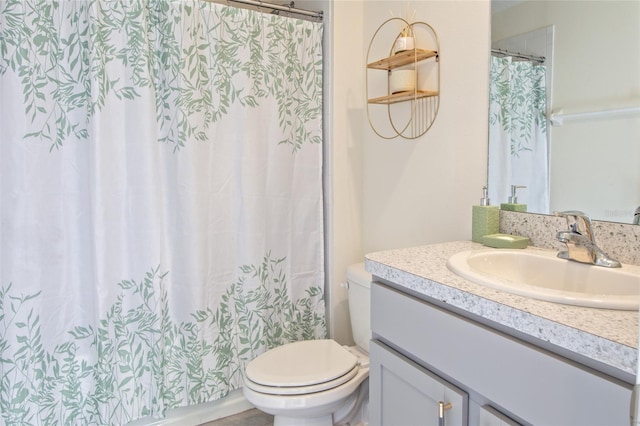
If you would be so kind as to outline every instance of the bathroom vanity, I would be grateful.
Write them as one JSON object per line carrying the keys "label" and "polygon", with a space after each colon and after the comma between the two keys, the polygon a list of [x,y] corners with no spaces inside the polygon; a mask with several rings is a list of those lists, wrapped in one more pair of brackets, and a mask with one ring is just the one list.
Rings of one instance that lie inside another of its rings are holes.
{"label": "bathroom vanity", "polygon": [[371,313],[373,339],[370,350],[371,424],[378,425],[500,425],[523,424],[548,425],[629,425],[632,385],[635,381],[638,339],[638,312],[577,307],[536,300],[499,291],[471,282],[452,273],[446,266],[447,259],[455,253],[483,247],[473,242],[456,242],[367,254],[366,268],[373,276]]}

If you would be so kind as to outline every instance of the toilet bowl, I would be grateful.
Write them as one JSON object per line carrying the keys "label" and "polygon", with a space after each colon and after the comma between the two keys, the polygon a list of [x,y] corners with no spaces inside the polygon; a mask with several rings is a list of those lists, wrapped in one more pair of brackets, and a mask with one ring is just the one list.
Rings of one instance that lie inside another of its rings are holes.
{"label": "toilet bowl", "polygon": [[274,426],[326,426],[346,424],[366,424],[368,400],[368,380],[369,370],[368,343],[370,336],[369,307],[369,292],[371,276],[365,272],[363,264],[349,266],[347,273],[349,293],[350,316],[355,317],[351,324],[358,324],[359,331],[353,330],[357,346],[351,347],[342,346],[333,340],[312,340],[290,343],[270,350],[258,356],[245,367],[243,394],[255,407],[274,416]]}
{"label": "toilet bowl", "polygon": [[246,367],[244,379],[244,392],[246,399],[259,409],[274,416],[274,426],[293,425],[303,425],[326,426],[338,424],[355,409],[359,394],[359,387],[369,377],[368,355],[358,352],[357,348],[346,348],[331,340],[311,340],[292,343],[273,349],[258,357]]}

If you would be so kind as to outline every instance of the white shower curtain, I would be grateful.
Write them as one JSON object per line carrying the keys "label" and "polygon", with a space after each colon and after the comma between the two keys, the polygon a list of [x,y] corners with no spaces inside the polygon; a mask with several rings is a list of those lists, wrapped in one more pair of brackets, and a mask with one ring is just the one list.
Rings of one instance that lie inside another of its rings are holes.
{"label": "white shower curtain", "polygon": [[196,1],[106,1],[0,0],[0,424],[85,425],[121,424],[147,415],[162,416],[166,409],[218,399],[242,385],[241,372],[248,361],[265,350],[290,341],[324,337],[321,91],[322,81],[321,24]]}
{"label": "white shower curtain", "polygon": [[500,58],[491,56],[490,93],[488,180],[489,194],[492,204],[506,203],[511,192],[511,185],[526,186],[526,189],[518,190],[518,203],[527,204],[529,212],[549,213],[549,165],[547,131],[546,106],[545,67],[528,61],[513,61],[511,57]]}

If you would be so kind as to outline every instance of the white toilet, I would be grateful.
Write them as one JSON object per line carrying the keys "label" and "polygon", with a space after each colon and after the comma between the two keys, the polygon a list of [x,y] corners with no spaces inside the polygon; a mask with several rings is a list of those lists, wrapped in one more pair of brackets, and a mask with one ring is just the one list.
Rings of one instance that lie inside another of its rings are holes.
{"label": "white toilet", "polygon": [[246,365],[244,377],[244,394],[247,400],[257,408],[274,416],[274,426],[298,426],[367,425],[369,360],[368,355],[370,335],[370,291],[371,275],[364,270],[364,263],[349,266],[347,270],[348,296],[353,335],[356,347],[344,347],[332,340],[313,340],[290,343],[265,352]]}

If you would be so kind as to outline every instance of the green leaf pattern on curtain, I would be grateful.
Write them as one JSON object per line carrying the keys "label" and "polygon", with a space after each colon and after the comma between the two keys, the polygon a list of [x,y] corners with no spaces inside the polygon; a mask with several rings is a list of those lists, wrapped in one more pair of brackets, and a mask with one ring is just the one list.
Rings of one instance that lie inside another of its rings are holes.
{"label": "green leaf pattern on curtain", "polygon": [[[40,294],[21,295],[12,284],[0,288],[0,414],[5,424],[90,425],[123,424],[138,416],[161,415],[167,408],[200,403],[225,396],[230,388],[238,388],[242,382],[242,371],[246,362],[265,350],[291,341],[313,338],[324,330],[324,319],[317,314],[314,307],[323,303],[323,291],[318,286],[306,289],[307,296],[294,301],[289,298],[286,285],[287,279],[280,267],[285,258],[274,258],[268,252],[260,264],[242,266],[239,279],[227,289],[218,308],[201,310],[192,314],[192,321],[178,323],[171,319],[169,302],[163,280],[167,274],[159,267],[151,268],[141,280],[125,280],[118,283],[121,293],[116,302],[109,308],[96,329],[86,325],[79,325],[68,330],[68,336],[51,351],[45,350],[41,342],[40,316],[29,306]],[[99,356],[94,361],[78,355],[80,346],[94,346]],[[9,327],[17,327],[22,331],[10,340]],[[82,383],[87,380],[95,383],[95,390],[88,390]],[[247,281],[259,281],[255,289],[248,290]],[[185,392],[188,398],[185,402],[181,397]]]}
{"label": "green leaf pattern on curtain", "polygon": [[[321,78],[322,60],[321,43],[305,44],[317,47],[304,53],[311,61],[301,61],[298,50],[303,44],[283,41],[319,37],[318,32],[311,30],[309,22],[283,19],[229,7],[215,7],[204,1],[135,0],[121,1],[87,0],[80,1],[22,0],[1,0],[0,5],[0,75],[10,68],[19,75],[23,88],[25,113],[29,118],[32,130],[25,136],[49,142],[52,149],[61,148],[68,140],[87,140],[90,136],[90,119],[111,94],[122,100],[138,98],[141,89],[154,90],[160,140],[178,150],[188,142],[205,141],[208,126],[228,113],[232,105],[255,106],[268,95],[274,96],[278,104],[279,125],[286,137],[279,142],[290,147],[295,152],[306,143],[320,143],[320,136],[307,124],[322,114]],[[239,74],[252,76],[253,87],[240,86],[233,78]],[[112,62],[116,62],[128,72],[125,76],[113,73]]]}
{"label": "green leaf pattern on curtain", "polygon": [[[216,5],[198,0],[0,0],[0,76],[17,77],[28,129],[23,137],[46,146],[55,153],[43,152],[47,160],[58,161],[64,170],[79,165],[91,169],[84,158],[64,164],[57,153],[71,153],[75,142],[98,143],[93,130],[99,113],[115,102],[150,101],[152,127],[157,124],[158,140],[175,152],[195,143],[215,143],[209,128],[237,108],[254,108],[264,101],[277,106],[277,119],[282,136],[273,140],[296,155],[285,154],[289,160],[305,154],[304,146],[321,144],[322,88],[322,45],[317,24]],[[219,399],[242,385],[242,371],[246,362],[267,349],[289,342],[326,336],[323,288],[285,275],[290,259],[272,255],[266,246],[247,259],[214,304],[183,313],[190,320],[179,320],[168,294],[171,266],[155,257],[136,259],[136,272],[109,271],[117,276],[101,284],[117,294],[101,307],[90,307],[54,341],[45,333],[49,300],[36,290],[22,290],[65,284],[46,280],[46,265],[37,283],[0,282],[0,424],[41,425],[91,425],[122,424],[142,416],[162,416],[167,409]],[[113,282],[132,275],[157,262],[142,278]],[[66,199],[56,192],[56,182],[49,182],[54,202],[62,204]],[[71,252],[51,261],[77,263]],[[123,210],[138,208],[133,199],[123,198]],[[38,230],[28,241],[46,245]],[[37,212],[25,224],[45,217],[46,212]],[[84,184],[88,174],[77,173],[79,184]],[[4,140],[5,146],[22,146],[12,140]],[[70,231],[80,233],[89,229],[72,226]],[[104,165],[104,176],[110,173],[109,165]],[[27,189],[18,195],[29,199]],[[185,157],[181,155],[170,155],[171,160]],[[303,284],[292,290],[292,282]],[[113,229],[100,230],[107,236]]]}
{"label": "green leaf pattern on curtain", "polygon": [[489,120],[491,125],[499,123],[505,131],[509,133],[511,144],[511,155],[517,157],[522,152],[531,150],[532,133],[535,128],[532,123],[546,134],[546,94],[544,89],[545,85],[540,83],[544,81],[546,72],[544,66],[538,66],[528,61],[512,61],[510,57],[501,58],[492,56],[491,76],[490,99],[491,110]]}

